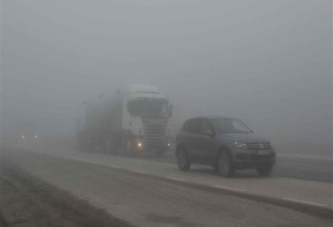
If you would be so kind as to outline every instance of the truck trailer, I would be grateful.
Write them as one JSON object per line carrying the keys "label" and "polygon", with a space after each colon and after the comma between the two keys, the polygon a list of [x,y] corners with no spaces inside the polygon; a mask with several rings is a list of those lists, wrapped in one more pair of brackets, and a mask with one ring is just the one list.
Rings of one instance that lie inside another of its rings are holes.
{"label": "truck trailer", "polygon": [[169,150],[170,144],[170,130],[168,126],[168,121],[171,116],[173,106],[169,104],[168,99],[157,90],[154,86],[142,85],[127,85],[125,88],[117,90],[115,94],[103,94],[88,102],[84,102],[84,115],[77,121],[77,133],[78,145],[81,150],[94,150],[94,148],[99,147],[109,152],[144,153],[154,153],[157,155],[162,155]]}

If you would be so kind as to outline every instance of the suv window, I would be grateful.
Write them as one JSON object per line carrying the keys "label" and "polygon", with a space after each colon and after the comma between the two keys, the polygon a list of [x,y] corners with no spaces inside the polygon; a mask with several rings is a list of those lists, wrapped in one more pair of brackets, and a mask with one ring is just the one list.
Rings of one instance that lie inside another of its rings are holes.
{"label": "suv window", "polygon": [[189,132],[189,120],[187,120],[184,124],[181,130],[181,131],[185,132]]}
{"label": "suv window", "polygon": [[202,119],[192,119],[185,122],[183,129],[184,132],[193,133],[197,133],[198,135],[201,131],[201,127]]}
{"label": "suv window", "polygon": [[244,129],[244,125],[243,125],[239,122],[238,121],[234,121],[233,124],[234,129],[237,131],[243,131]]}
{"label": "suv window", "polygon": [[207,131],[208,131],[212,133],[214,132],[212,125],[207,119],[203,119],[202,122],[201,130],[201,134],[203,134]]}

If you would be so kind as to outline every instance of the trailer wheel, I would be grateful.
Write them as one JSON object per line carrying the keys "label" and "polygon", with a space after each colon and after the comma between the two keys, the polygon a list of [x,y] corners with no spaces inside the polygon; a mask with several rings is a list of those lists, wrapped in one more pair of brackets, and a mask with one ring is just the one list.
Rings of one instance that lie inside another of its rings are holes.
{"label": "trailer wheel", "polygon": [[112,149],[112,143],[110,139],[107,139],[105,143],[104,149],[105,151],[105,153],[111,153]]}
{"label": "trailer wheel", "polygon": [[133,149],[134,151],[133,147],[133,143],[132,140],[128,139],[126,141],[125,147],[126,145],[126,153],[129,155],[133,155]]}
{"label": "trailer wheel", "polygon": [[91,136],[87,136],[86,139],[86,143],[85,150],[89,152],[93,149],[93,142]]}
{"label": "trailer wheel", "polygon": [[156,150],[155,156],[158,157],[162,157],[163,156],[165,152],[160,150],[158,150],[157,152]]}

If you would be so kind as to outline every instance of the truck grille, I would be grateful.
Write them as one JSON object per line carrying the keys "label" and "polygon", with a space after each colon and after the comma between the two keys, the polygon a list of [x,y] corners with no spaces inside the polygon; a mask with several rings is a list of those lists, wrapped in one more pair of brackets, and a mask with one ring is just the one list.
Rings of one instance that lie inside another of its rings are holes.
{"label": "truck grille", "polygon": [[261,150],[272,149],[272,147],[271,143],[248,143],[247,145],[248,149],[253,150]]}
{"label": "truck grille", "polygon": [[145,143],[148,148],[157,149],[165,144],[166,130],[166,126],[167,124],[163,122],[164,123],[158,122],[152,122],[144,121],[144,131]]}

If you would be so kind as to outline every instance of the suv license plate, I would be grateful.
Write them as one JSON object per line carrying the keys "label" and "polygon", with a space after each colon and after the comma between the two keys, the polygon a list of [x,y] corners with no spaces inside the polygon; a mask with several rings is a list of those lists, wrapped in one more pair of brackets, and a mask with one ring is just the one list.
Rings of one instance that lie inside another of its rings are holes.
{"label": "suv license plate", "polygon": [[257,153],[259,155],[268,155],[271,153],[269,151],[265,150],[258,150]]}

